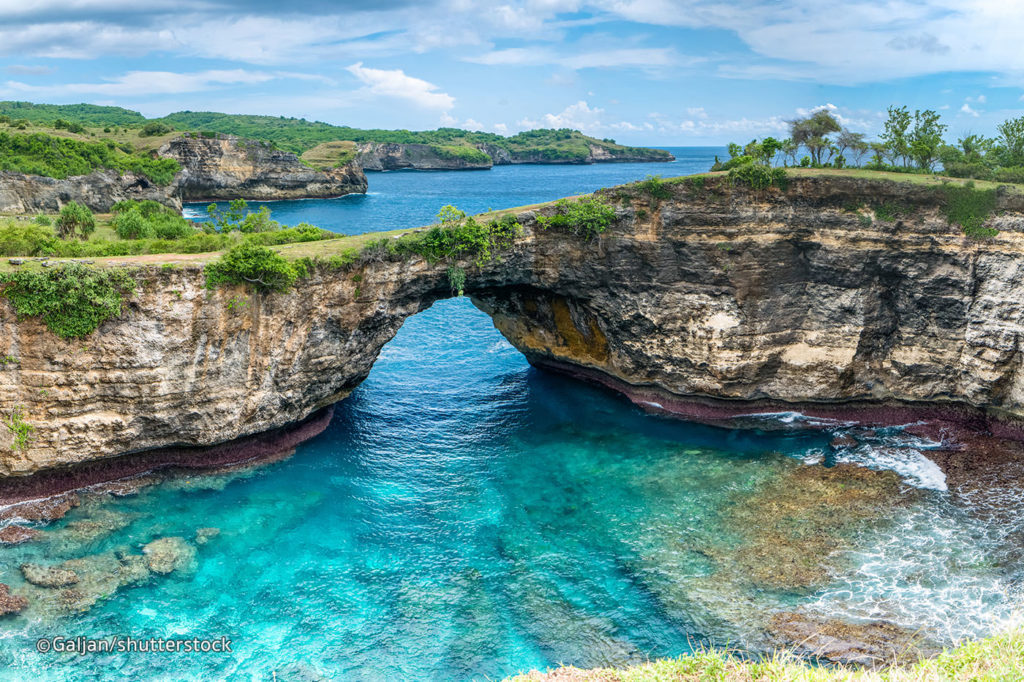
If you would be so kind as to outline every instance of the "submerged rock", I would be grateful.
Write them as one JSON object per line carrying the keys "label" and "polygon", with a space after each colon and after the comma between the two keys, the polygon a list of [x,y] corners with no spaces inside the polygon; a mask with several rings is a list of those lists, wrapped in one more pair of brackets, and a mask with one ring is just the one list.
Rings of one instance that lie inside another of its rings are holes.
{"label": "submerged rock", "polygon": [[191,567],[195,559],[196,553],[195,548],[183,538],[175,536],[171,537],[160,538],[145,545],[143,549],[149,569],[155,573],[166,574]]}
{"label": "submerged rock", "polygon": [[877,471],[849,464],[830,467],[794,464],[788,472],[769,481],[752,494],[737,495],[725,513],[725,527],[737,528],[742,539],[739,546],[727,548],[713,544],[706,549],[722,570],[733,572],[737,579],[760,588],[780,590],[805,590],[829,581],[837,551],[847,547],[854,531],[870,519],[886,519],[887,510],[906,502],[912,491],[901,494],[901,482],[898,475],[890,471]]}
{"label": "submerged rock", "polygon": [[17,525],[10,525],[0,529],[0,544],[5,545],[15,545],[30,541],[42,534],[40,530],[33,528]]}
{"label": "submerged rock", "polygon": [[197,545],[204,545],[212,539],[218,536],[221,532],[219,528],[211,527],[197,528],[195,541]]}
{"label": "submerged rock", "polygon": [[774,615],[769,623],[769,631],[783,646],[794,647],[798,652],[836,663],[878,667],[913,661],[938,653],[939,649],[920,634],[886,621],[873,621],[859,624],[797,612],[785,612]]}
{"label": "submerged rock", "polygon": [[19,519],[29,521],[52,521],[62,518],[71,509],[80,505],[80,498],[74,491],[51,497],[23,502],[4,508],[0,513],[0,520]]}
{"label": "submerged rock", "polygon": [[21,571],[26,581],[37,586],[50,588],[65,587],[79,582],[79,575],[72,570],[53,566],[44,566],[32,563],[21,564]]}
{"label": "submerged rock", "polygon": [[28,599],[22,596],[10,594],[9,588],[8,584],[0,583],[0,615],[5,615],[22,612],[28,605]]}

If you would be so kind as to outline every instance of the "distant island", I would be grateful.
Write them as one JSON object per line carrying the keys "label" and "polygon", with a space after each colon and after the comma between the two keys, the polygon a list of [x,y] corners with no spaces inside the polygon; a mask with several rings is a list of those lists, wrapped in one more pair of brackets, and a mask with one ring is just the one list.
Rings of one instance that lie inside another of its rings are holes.
{"label": "distant island", "polygon": [[429,170],[487,169],[495,165],[526,164],[582,164],[612,162],[668,162],[674,158],[668,151],[621,145],[610,139],[597,139],[570,129],[537,129],[510,136],[448,128],[426,131],[360,129],[297,118],[184,111],[149,120],[140,113],[119,107],[84,104],[62,105],[1,101],[0,123],[7,123],[13,134],[35,132],[89,139],[109,140],[127,154],[150,153],[185,132],[201,136],[231,135],[269,143],[276,148],[296,154],[304,164],[321,171],[345,166],[354,161],[361,169],[374,171],[405,169]]}

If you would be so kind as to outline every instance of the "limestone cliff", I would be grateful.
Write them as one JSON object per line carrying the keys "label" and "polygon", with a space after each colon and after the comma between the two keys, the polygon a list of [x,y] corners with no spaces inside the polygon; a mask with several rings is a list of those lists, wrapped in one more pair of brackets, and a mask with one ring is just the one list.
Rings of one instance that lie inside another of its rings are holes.
{"label": "limestone cliff", "polygon": [[480,152],[479,158],[457,154],[443,147],[425,144],[361,143],[357,147],[356,163],[365,170],[372,171],[399,170],[474,170],[487,169],[497,165],[551,164],[557,165],[620,162],[657,162],[674,160],[671,155],[657,150],[646,150],[635,148],[622,148],[589,143],[585,145],[585,152],[578,156],[561,155],[550,149],[528,149],[520,151],[512,151],[496,144],[480,144],[467,148],[470,155],[474,151]]}
{"label": "limestone cliff", "polygon": [[106,170],[85,175],[59,179],[4,171],[0,171],[0,213],[27,214],[41,212],[57,212],[64,205],[71,201],[76,201],[97,212],[108,212],[114,203],[127,199],[144,200],[151,199],[180,210],[181,202],[174,187],[155,185],[145,177],[131,172],[120,174],[116,171]]}
{"label": "limestone cliff", "polygon": [[254,200],[277,200],[303,198],[330,198],[352,193],[365,193],[367,186],[366,177],[358,166],[351,164],[335,169],[320,171],[304,165],[295,154],[276,149],[266,143],[225,135],[210,137],[194,134],[187,134],[165,143],[158,151],[159,155],[175,159],[182,167],[174,182],[174,187],[181,198],[186,201],[227,200],[238,198]]}
{"label": "limestone cliff", "polygon": [[658,150],[638,148],[622,148],[602,145],[589,142],[585,146],[585,152],[577,157],[565,157],[555,154],[551,150],[539,149],[529,149],[513,151],[497,145],[487,144],[479,145],[479,149],[491,157],[494,165],[515,165],[538,164],[569,165],[604,163],[653,162],[665,162],[674,160],[673,155]]}
{"label": "limestone cliff", "polygon": [[493,162],[483,153],[477,158],[465,158],[451,154],[445,154],[443,149],[427,144],[371,143],[357,144],[356,162],[363,170],[378,171],[411,169],[420,170],[478,170],[491,168]]}
{"label": "limestone cliff", "polygon": [[[691,415],[700,409],[751,412],[765,405],[877,409],[949,408],[985,424],[994,417],[1014,424],[1024,419],[1024,373],[1020,349],[1024,333],[1024,196],[1003,193],[993,223],[1002,231],[994,238],[972,242],[943,217],[941,190],[905,182],[879,182],[840,177],[795,178],[787,192],[730,186],[724,178],[673,185],[671,198],[656,201],[632,187],[604,192],[617,206],[617,221],[593,243],[537,224],[533,212],[520,215],[526,232],[512,249],[479,270],[468,263],[466,291],[531,362],[603,382],[643,404]],[[0,356],[13,358],[0,366],[0,415],[20,409],[35,430],[27,449],[15,449],[12,433],[0,427],[0,469],[6,475],[24,474],[159,448],[214,444],[294,423],[346,396],[368,373],[380,350],[408,317],[451,294],[443,263],[366,260],[347,270],[321,268],[289,294],[254,294],[240,287],[205,291],[200,266],[141,270],[142,287],[125,314],[82,341],[63,341],[36,320],[18,320],[7,303],[0,304]],[[901,218],[883,221],[872,208],[902,205]]]}

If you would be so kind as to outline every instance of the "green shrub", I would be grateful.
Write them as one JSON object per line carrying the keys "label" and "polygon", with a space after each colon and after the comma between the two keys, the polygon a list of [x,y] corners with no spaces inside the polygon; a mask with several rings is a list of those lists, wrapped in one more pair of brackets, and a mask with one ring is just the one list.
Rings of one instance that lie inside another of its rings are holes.
{"label": "green shrub", "polygon": [[721,171],[729,171],[735,168],[754,163],[755,161],[754,157],[747,155],[740,155],[720,164],[712,170]]}
{"label": "green shrub", "polygon": [[15,405],[4,425],[14,434],[13,450],[22,451],[26,450],[31,440],[31,435],[34,430],[33,426],[24,420],[24,407],[20,405]]}
{"label": "green shrub", "polygon": [[130,273],[122,269],[98,269],[76,262],[59,267],[41,271],[26,271],[14,273],[0,273],[0,286],[3,294],[11,303],[18,315],[24,317],[39,317],[53,333],[63,338],[80,338],[92,333],[104,321],[121,313],[124,297],[135,291],[136,283]]}
{"label": "green shrub", "polygon": [[670,185],[659,176],[647,175],[644,180],[637,182],[637,186],[640,192],[644,193],[656,200],[664,200],[672,197],[672,193]]}
{"label": "green shrub", "polygon": [[965,235],[974,238],[985,238],[992,237],[998,234],[998,229],[982,226],[997,206],[997,199],[995,189],[981,190],[975,188],[971,181],[964,185],[948,184],[941,187],[944,194],[944,212],[950,223],[960,226]]}
{"label": "green shrub", "polygon": [[0,226],[0,256],[13,257],[21,256],[30,257],[49,255],[59,241],[51,231],[36,224],[30,224],[11,222],[4,226]]}
{"label": "green shrub", "polygon": [[130,240],[146,238],[152,236],[152,231],[149,224],[137,208],[131,208],[133,209],[120,212],[116,214],[112,221],[112,225],[119,238],[125,240]]}
{"label": "green shrub", "polygon": [[983,163],[950,162],[944,164],[943,174],[948,176],[960,178],[989,179],[993,176],[993,171]]}
{"label": "green shrub", "polygon": [[1024,167],[1006,167],[997,169],[992,177],[995,181],[1018,184],[1024,184]]}
{"label": "green shrub", "polygon": [[153,122],[145,124],[140,132],[140,137],[159,136],[170,132],[174,129],[167,125],[159,122]]}
{"label": "green shrub", "polygon": [[218,260],[206,266],[205,271],[207,287],[212,289],[224,284],[244,284],[260,291],[271,291],[284,292],[290,289],[299,276],[298,269],[278,253],[268,248],[246,240],[230,249]]}
{"label": "green shrub", "polygon": [[734,184],[742,184],[758,190],[767,188],[774,185],[784,190],[788,187],[788,177],[784,168],[773,168],[763,164],[749,163],[729,170],[729,181]]}
{"label": "green shrub", "polygon": [[37,225],[44,226],[52,226],[52,221],[48,216],[41,214],[34,216],[33,222]]}
{"label": "green shrub", "polygon": [[611,224],[615,217],[615,212],[614,208],[600,200],[593,197],[585,197],[576,200],[566,199],[559,200],[555,205],[555,214],[549,217],[543,216],[538,217],[539,224],[544,228],[564,229],[589,241],[604,232]]}
{"label": "green shrub", "polygon": [[71,201],[61,209],[56,225],[58,235],[63,239],[71,239],[77,235],[84,240],[95,230],[95,219],[91,211],[83,205]]}
{"label": "green shrub", "polygon": [[464,269],[458,266],[449,266],[446,272],[452,293],[454,293],[459,296],[463,296],[466,279],[466,273]]}

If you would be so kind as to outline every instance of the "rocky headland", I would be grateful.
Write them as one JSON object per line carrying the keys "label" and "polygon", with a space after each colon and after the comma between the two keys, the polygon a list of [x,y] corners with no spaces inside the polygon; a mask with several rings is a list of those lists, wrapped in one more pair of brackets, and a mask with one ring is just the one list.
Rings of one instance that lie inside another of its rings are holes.
{"label": "rocky headland", "polygon": [[23,214],[56,211],[73,200],[97,212],[108,212],[115,203],[124,200],[153,200],[177,210],[181,209],[183,201],[231,200],[238,198],[261,201],[307,198],[331,198],[353,193],[365,193],[367,188],[366,176],[358,165],[351,163],[327,170],[316,170],[302,163],[294,153],[275,149],[267,143],[226,135],[208,136],[185,134],[166,143],[156,152],[160,157],[174,159],[182,167],[169,185],[158,185],[138,173],[107,170],[61,179],[4,171],[0,171],[0,213]]}
{"label": "rocky headland", "polygon": [[176,160],[183,168],[176,176],[170,190],[183,201],[229,200],[240,198],[251,200],[280,200],[306,198],[331,198],[353,193],[366,193],[367,179],[358,165],[351,163],[330,170],[316,170],[302,163],[295,154],[275,148],[268,143],[225,135],[208,136],[187,133],[164,144],[158,151],[159,156]]}
{"label": "rocky headland", "polygon": [[628,162],[665,162],[673,160],[673,156],[659,150],[647,150],[639,148],[623,148],[589,143],[583,146],[581,154],[560,154],[552,150],[537,149],[512,150],[496,144],[479,144],[457,148],[415,143],[386,143],[366,142],[357,145],[356,164],[366,171],[407,170],[485,170],[499,165],[554,164],[559,165]]}
{"label": "rocky headland", "polygon": [[[654,198],[635,185],[601,192],[617,209],[608,231],[592,241],[537,223],[552,206],[519,213],[524,232],[511,248],[479,268],[466,261],[466,292],[531,363],[609,386],[649,410],[719,422],[757,411],[786,410],[879,423],[924,421],[955,435],[970,432],[1019,437],[1024,416],[1024,375],[1019,348],[1024,331],[1024,285],[1018,274],[1024,247],[1024,195],[1000,191],[989,225],[1000,229],[996,237],[972,240],[946,218],[942,186],[833,176],[794,177],[787,189],[756,190],[713,177],[668,184],[669,196]],[[12,429],[0,429],[0,495],[6,503],[184,461],[190,465],[246,458],[251,450],[271,449],[279,436],[287,447],[321,428],[328,406],[346,397],[367,375],[380,351],[408,317],[453,294],[444,264],[413,258],[364,258],[347,267],[320,266],[291,293],[260,294],[238,286],[206,290],[201,264],[142,268],[135,273],[141,285],[122,317],[108,321],[84,341],[60,340],[37,319],[19,319],[7,303],[0,305],[0,355],[11,358],[0,369],[0,415],[20,414],[33,428],[29,441],[18,446]],[[942,466],[955,470],[966,453],[952,450]]]}

